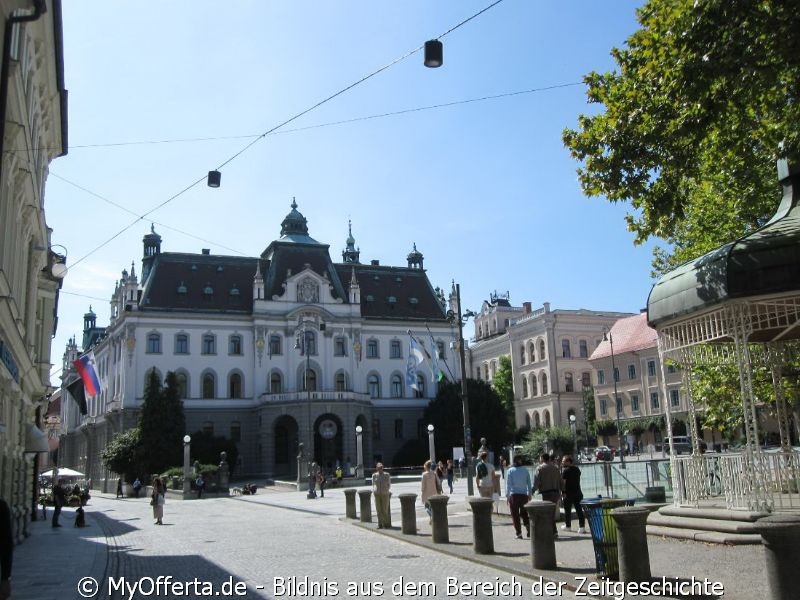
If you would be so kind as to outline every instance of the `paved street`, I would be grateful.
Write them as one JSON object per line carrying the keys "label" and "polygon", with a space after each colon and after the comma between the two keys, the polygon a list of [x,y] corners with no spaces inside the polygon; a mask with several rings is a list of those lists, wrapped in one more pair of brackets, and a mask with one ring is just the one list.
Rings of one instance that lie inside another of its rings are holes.
{"label": "paved street", "polygon": [[[375,523],[365,525],[343,519],[345,504],[342,489],[327,490],[325,499],[307,500],[305,494],[262,487],[255,496],[184,501],[168,500],[163,527],[154,525],[147,498],[117,500],[111,496],[95,495],[87,508],[87,529],[72,528],[72,509],[65,510],[62,528],[53,530],[46,521],[32,523],[32,535],[16,549],[13,580],[14,599],[50,599],[81,598],[77,586],[83,577],[94,577],[101,589],[94,598],[181,598],[213,595],[270,598],[374,596],[424,598],[542,597],[530,589],[540,574],[547,580],[575,583],[578,577],[595,578],[590,536],[563,533],[557,545],[559,569],[532,575],[529,540],[514,540],[508,517],[494,517],[495,554],[487,558],[474,555],[471,539],[471,515],[463,502],[466,484],[460,481],[450,501],[450,544],[432,546],[427,518],[421,508],[418,512],[419,536],[403,536],[400,532],[399,502],[393,500],[395,530],[378,532]],[[762,547],[726,547],[648,538],[654,576],[707,577],[725,583],[725,599],[763,597],[767,591]],[[447,589],[447,577],[457,578],[460,583],[488,584],[487,588],[458,593]],[[579,598],[566,587],[554,587],[548,597]],[[394,493],[418,492],[418,482],[394,485]],[[161,577],[171,576],[174,582],[191,582],[182,588],[168,587]],[[519,581],[518,591],[498,584]],[[391,584],[401,582],[407,587],[402,595]],[[93,592],[89,580],[83,593]]]}

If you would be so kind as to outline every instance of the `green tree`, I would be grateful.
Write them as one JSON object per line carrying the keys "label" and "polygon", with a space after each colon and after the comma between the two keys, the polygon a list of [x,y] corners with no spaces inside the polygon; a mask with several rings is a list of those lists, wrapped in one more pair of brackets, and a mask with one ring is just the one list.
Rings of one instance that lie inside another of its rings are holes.
{"label": "green tree", "polygon": [[140,430],[135,427],[114,436],[101,453],[101,460],[106,467],[115,473],[123,475],[125,481],[132,482],[138,475],[144,475],[140,453],[141,448],[140,437]]}
{"label": "green tree", "polygon": [[772,214],[777,198],[775,159],[783,156],[796,163],[800,154],[800,13],[795,2],[739,0],[649,0],[636,12],[641,28],[627,40],[627,47],[611,49],[618,69],[604,74],[593,72],[585,76],[589,103],[603,105],[604,111],[591,116],[579,115],[578,128],[564,130],[563,143],[583,166],[577,171],[586,196],[604,196],[609,202],[630,201],[633,211],[625,218],[638,244],[656,235],[674,246],[671,254],[658,249],[654,266],[662,271],[685,259],[695,257],[756,227]]}
{"label": "green tree", "polygon": [[595,428],[598,436],[601,436],[603,439],[603,445],[608,445],[608,436],[613,435],[617,433],[617,427],[616,422],[609,420],[602,420],[595,423]]}
{"label": "green tree", "polygon": [[499,359],[499,366],[495,374],[492,384],[499,397],[505,409],[506,416],[511,426],[515,425],[514,395],[513,386],[513,376],[511,358],[507,355],[502,355]]}
{"label": "green tree", "polygon": [[216,436],[210,432],[198,431],[191,434],[191,446],[190,450],[192,462],[198,461],[202,464],[207,464],[218,465],[221,460],[221,452],[226,452],[226,461],[229,465],[230,473],[234,473],[238,458],[238,449],[235,442],[223,436]]}
{"label": "green tree", "polygon": [[[512,439],[513,432],[505,416],[505,409],[501,400],[497,393],[486,381],[467,379],[472,445],[471,451],[475,453],[480,445],[480,438],[485,437],[489,446],[497,452]],[[435,428],[435,440],[438,458],[452,458],[452,447],[463,447],[463,417],[460,382],[445,382],[440,385],[435,399],[429,404],[424,413],[423,419],[426,424],[431,423]]]}
{"label": "green tree", "polygon": [[570,427],[552,427],[545,429],[536,429],[531,432],[523,445],[523,454],[532,460],[536,460],[546,450],[557,456],[562,456],[568,454],[574,454],[575,442]]}
{"label": "green tree", "polygon": [[186,432],[185,417],[176,376],[173,372],[168,372],[166,378],[166,387],[162,389],[157,372],[154,368],[149,372],[141,411],[139,417],[139,428],[141,432],[141,453],[143,464],[148,473],[160,473],[169,467],[182,464],[183,446],[182,439]]}

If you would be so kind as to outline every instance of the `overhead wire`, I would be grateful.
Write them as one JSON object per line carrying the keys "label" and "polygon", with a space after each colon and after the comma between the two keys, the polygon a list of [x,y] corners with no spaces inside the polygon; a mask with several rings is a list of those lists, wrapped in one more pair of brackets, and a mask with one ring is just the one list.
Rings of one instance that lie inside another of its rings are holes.
{"label": "overhead wire", "polygon": [[[385,65],[334,93],[277,125],[264,132],[217,166],[217,170],[226,166],[268,135],[368,80],[418,52],[425,46],[422,44]],[[127,231],[146,217],[182,195],[206,179],[205,174],[165,200],[138,217],[109,238],[76,260],[71,266],[74,267]],[[504,0],[496,0],[496,1],[452,27],[440,35],[437,39],[444,37],[500,3]]]}

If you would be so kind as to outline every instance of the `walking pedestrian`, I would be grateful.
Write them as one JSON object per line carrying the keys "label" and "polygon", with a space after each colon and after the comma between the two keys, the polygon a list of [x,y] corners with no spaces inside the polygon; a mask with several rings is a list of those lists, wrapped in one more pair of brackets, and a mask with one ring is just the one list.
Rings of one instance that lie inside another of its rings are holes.
{"label": "walking pedestrian", "polygon": [[321,468],[320,469],[317,475],[317,482],[320,492],[320,497],[324,499],[324,491],[327,480],[325,469]]}
{"label": "walking pedestrian", "polygon": [[580,484],[581,472],[579,468],[574,465],[573,457],[569,455],[565,455],[562,460],[562,469],[561,474],[562,478],[563,498],[564,515],[565,523],[561,528],[565,530],[571,530],[571,513],[574,505],[578,517],[579,525],[578,533],[586,533],[585,524],[585,518],[580,506],[583,495]]}
{"label": "walking pedestrian", "polygon": [[204,490],[205,484],[205,480],[202,474],[199,474],[195,482],[195,486],[197,490],[197,498],[201,498]]}
{"label": "walking pedestrian", "polygon": [[[534,476],[533,493],[538,490],[544,501],[548,501],[554,503],[554,510],[558,511],[558,505],[561,495],[561,474],[558,468],[551,463],[551,456],[547,453],[543,453],[540,458],[540,463],[537,468]],[[554,519],[554,536],[558,537]]]}
{"label": "walking pedestrian", "polygon": [[160,478],[156,478],[153,483],[153,490],[151,494],[151,501],[150,503],[153,509],[153,516],[156,525],[163,525],[162,519],[164,510],[166,489]]}
{"label": "walking pedestrian", "polygon": [[454,464],[452,460],[448,458],[446,466],[446,475],[447,481],[449,488],[449,493],[452,494],[453,492],[454,470]]}
{"label": "walking pedestrian", "polygon": [[530,526],[529,515],[524,507],[526,503],[530,501],[532,488],[530,473],[522,464],[522,457],[518,455],[513,458],[513,466],[508,470],[506,478],[506,496],[512,518],[513,525],[515,530],[517,539],[522,539],[521,528],[521,521],[525,525],[527,537],[530,538]]}
{"label": "walking pedestrian", "polygon": [[57,484],[53,488],[53,495],[54,509],[51,523],[53,528],[61,527],[59,520],[62,508],[66,502],[66,493],[63,486],[64,480],[60,479]]}
{"label": "walking pedestrian", "polygon": [[421,500],[428,514],[430,524],[432,516],[432,511],[429,500],[431,496],[441,494],[442,490],[440,481],[432,467],[432,461],[429,460],[424,463],[424,472],[421,479]]}
{"label": "walking pedestrian", "polygon": [[494,488],[494,478],[495,470],[493,466],[488,463],[488,452],[484,451],[479,454],[479,460],[476,466],[476,473],[475,480],[479,493],[479,497],[493,498]]}
{"label": "walking pedestrian", "polygon": [[121,477],[119,477],[117,482],[116,497],[117,499],[121,497],[123,497],[123,482]]}
{"label": "walking pedestrian", "polygon": [[391,491],[391,478],[389,474],[384,471],[384,466],[380,461],[376,465],[376,471],[372,476],[372,484],[379,529],[387,529],[391,527],[390,503]]}

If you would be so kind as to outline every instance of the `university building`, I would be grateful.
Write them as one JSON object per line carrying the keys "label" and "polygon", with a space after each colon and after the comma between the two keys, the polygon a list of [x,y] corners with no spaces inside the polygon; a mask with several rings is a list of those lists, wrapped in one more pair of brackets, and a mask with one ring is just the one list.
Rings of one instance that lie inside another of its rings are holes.
{"label": "university building", "polygon": [[100,328],[93,310],[85,315],[83,340],[71,340],[64,357],[65,384],[75,378],[68,365],[83,352],[93,350],[101,385],[101,394],[88,400],[88,415],[80,415],[76,402],[63,402],[62,464],[81,466],[96,483],[117,478],[100,463],[100,453],[113,436],[136,425],[149,372],[154,369],[162,380],[170,370],[177,375],[189,433],[202,430],[233,439],[239,451],[238,474],[291,478],[297,475],[299,444],[303,444],[303,461],[314,460],[323,465],[357,463],[356,427],[361,426],[364,462],[371,467],[377,459],[391,465],[402,445],[425,435],[422,413],[437,392],[429,364],[409,364],[409,331],[460,378],[452,325],[447,321],[444,295],[433,288],[423,268],[423,255],[414,246],[404,267],[385,266],[376,261],[363,264],[350,231],[340,262],[332,262],[328,245],[311,238],[305,218],[294,203],[280,226],[280,236],[257,257],[220,256],[204,249],[200,254],[162,252],[162,238],[153,230],[144,236],[141,268],[123,271],[111,297],[109,325]]}

